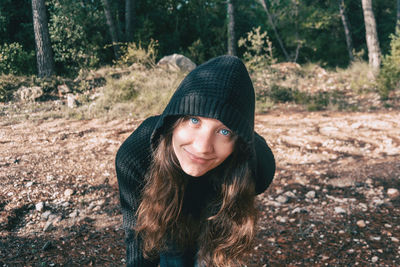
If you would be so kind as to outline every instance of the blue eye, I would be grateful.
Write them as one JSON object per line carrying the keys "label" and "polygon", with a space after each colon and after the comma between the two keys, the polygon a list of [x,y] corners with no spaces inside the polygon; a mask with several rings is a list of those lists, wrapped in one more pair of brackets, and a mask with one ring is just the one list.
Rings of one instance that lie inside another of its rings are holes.
{"label": "blue eye", "polygon": [[229,136],[231,133],[232,132],[226,129],[222,129],[221,131],[220,129],[220,133],[225,136]]}
{"label": "blue eye", "polygon": [[199,122],[199,120],[197,118],[193,117],[191,117],[190,120],[192,124],[198,124]]}

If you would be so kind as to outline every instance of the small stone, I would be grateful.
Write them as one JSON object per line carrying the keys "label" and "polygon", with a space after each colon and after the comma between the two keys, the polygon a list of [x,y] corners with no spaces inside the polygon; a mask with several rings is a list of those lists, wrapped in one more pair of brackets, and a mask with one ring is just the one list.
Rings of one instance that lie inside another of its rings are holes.
{"label": "small stone", "polygon": [[44,232],[50,231],[53,226],[53,222],[49,220],[48,220],[45,225],[43,229]]}
{"label": "small stone", "polygon": [[275,200],[280,203],[283,204],[288,202],[288,198],[286,196],[282,195],[281,195],[279,196],[275,199]]}
{"label": "small stone", "polygon": [[77,107],[77,103],[76,96],[70,93],[71,94],[67,94],[67,106],[72,109]]}
{"label": "small stone", "polygon": [[380,259],[376,256],[375,256],[374,257],[373,256],[371,260],[374,264],[375,263]]}
{"label": "small stone", "polygon": [[26,187],[31,187],[33,184],[33,182],[31,181],[26,183]]}
{"label": "small stone", "polygon": [[47,211],[43,213],[41,217],[43,217],[41,218],[47,220],[51,214],[51,211]]}
{"label": "small stone", "polygon": [[352,254],[356,251],[354,249],[350,249],[348,250],[347,251],[348,254]]}
{"label": "small stone", "polygon": [[335,207],[335,213],[340,214],[346,214],[347,213],[346,210],[340,207]]}
{"label": "small stone", "polygon": [[300,213],[308,213],[308,210],[304,208],[296,207],[297,208],[293,209],[291,213],[293,214]]}
{"label": "small stone", "polygon": [[46,251],[50,249],[52,246],[52,245],[51,241],[47,241],[42,248],[42,251]]}
{"label": "small stone", "polygon": [[54,180],[54,176],[52,175],[47,175],[46,178],[49,183],[51,181]]}
{"label": "small stone", "polygon": [[277,216],[276,219],[277,221],[282,223],[286,223],[288,218],[287,217]]}
{"label": "small stone", "polygon": [[316,192],[314,191],[310,191],[306,194],[306,198],[310,199],[314,199],[316,196]]}
{"label": "small stone", "polygon": [[74,194],[74,191],[71,189],[67,189],[64,191],[64,195],[65,197],[69,197]]}
{"label": "small stone", "polygon": [[75,210],[69,214],[69,217],[73,219],[77,217],[79,214],[78,210]]}
{"label": "small stone", "polygon": [[40,202],[35,205],[35,209],[40,212],[43,211],[45,205],[44,202]]}
{"label": "small stone", "polygon": [[399,243],[399,239],[398,239],[395,237],[391,237],[391,241],[397,243]]}
{"label": "small stone", "polygon": [[358,220],[360,221],[356,221],[358,222],[356,223],[358,227],[362,228],[366,227],[366,224],[364,220]]}
{"label": "small stone", "polygon": [[389,188],[387,191],[387,195],[392,199],[394,199],[400,196],[400,193],[398,189],[393,188]]}
{"label": "small stone", "polygon": [[381,239],[381,237],[377,236],[371,236],[370,239],[372,241],[380,241]]}

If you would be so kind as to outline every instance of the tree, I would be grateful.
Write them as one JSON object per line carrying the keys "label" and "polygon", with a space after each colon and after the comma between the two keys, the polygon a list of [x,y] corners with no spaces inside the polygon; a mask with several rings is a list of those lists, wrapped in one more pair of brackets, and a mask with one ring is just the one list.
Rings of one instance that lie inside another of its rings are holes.
{"label": "tree", "polygon": [[276,38],[283,53],[285,57],[286,61],[290,61],[290,58],[281,39],[277,30],[274,22],[267,6],[265,0],[260,0],[260,2],[263,7],[263,8],[267,15],[268,19],[269,22],[274,32]]}
{"label": "tree", "polygon": [[374,16],[372,6],[372,0],[362,0],[362,7],[364,16],[364,20],[366,33],[366,39],[368,51],[369,64],[375,73],[379,72],[381,61],[381,54],[380,50],[378,37],[377,33],[375,17]]}
{"label": "tree", "polygon": [[353,51],[353,44],[351,35],[349,22],[346,14],[345,9],[344,0],[338,0],[340,15],[344,29],[346,40],[347,48],[349,56],[350,61],[352,61],[354,60]]}
{"label": "tree", "polygon": [[103,5],[107,23],[109,30],[112,42],[112,44],[114,52],[115,59],[118,59],[119,57],[119,47],[118,43],[119,43],[118,37],[117,30],[115,26],[114,21],[113,19],[110,5],[109,0],[102,0]]}
{"label": "tree", "polygon": [[228,54],[231,55],[236,55],[236,50],[235,31],[235,26],[234,7],[233,0],[227,0],[227,10],[228,24],[227,31],[228,39]]}
{"label": "tree", "polygon": [[133,10],[134,5],[134,1],[132,0],[125,0],[125,40],[128,42],[132,41],[133,37],[133,29],[132,29],[134,9]]}
{"label": "tree", "polygon": [[400,0],[397,0],[397,28],[399,28],[400,30]]}
{"label": "tree", "polygon": [[35,39],[37,64],[38,74],[39,77],[46,77],[50,76],[54,74],[54,64],[53,55],[51,47],[48,27],[47,20],[45,1],[43,0],[32,0],[32,6],[33,22]]}

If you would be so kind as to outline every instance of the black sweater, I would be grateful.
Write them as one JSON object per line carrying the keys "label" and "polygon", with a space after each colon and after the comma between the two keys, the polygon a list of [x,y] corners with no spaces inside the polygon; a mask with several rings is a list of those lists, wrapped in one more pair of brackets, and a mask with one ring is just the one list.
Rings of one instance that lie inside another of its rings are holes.
{"label": "black sweater", "polygon": [[[151,262],[145,259],[142,254],[142,243],[140,239],[137,239],[132,229],[136,222],[135,213],[141,200],[140,197],[141,191],[144,185],[144,178],[150,164],[152,155],[152,146],[151,137],[161,116],[155,116],[147,119],[128,137],[118,150],[116,158],[116,169],[119,187],[121,206],[123,217],[123,225],[126,232],[127,258],[127,266],[141,267],[150,266],[157,266],[158,262]],[[272,181],[275,170],[275,163],[273,155],[270,149],[263,138],[255,133],[254,138],[254,146],[256,154],[256,160],[254,174],[257,194],[263,193]],[[200,177],[195,179],[190,179],[185,194],[187,197],[183,200],[191,203],[184,203],[188,208],[197,209],[202,205],[201,201],[194,201],[201,199],[197,196],[206,196],[212,191],[206,177]]]}

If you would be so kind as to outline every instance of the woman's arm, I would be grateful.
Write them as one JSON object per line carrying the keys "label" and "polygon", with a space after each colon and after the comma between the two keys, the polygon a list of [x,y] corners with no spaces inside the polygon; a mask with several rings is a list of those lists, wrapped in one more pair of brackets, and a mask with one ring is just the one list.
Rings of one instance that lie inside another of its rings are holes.
{"label": "woman's arm", "polygon": [[254,139],[256,156],[255,158],[256,162],[255,164],[256,168],[255,172],[256,178],[256,194],[260,194],[264,192],[272,182],[275,172],[276,167],[275,162],[274,156],[271,150],[263,137],[256,133],[255,132]]}
{"label": "woman's arm", "polygon": [[140,199],[141,191],[144,185],[144,179],[149,163],[149,158],[151,153],[150,146],[150,133],[148,121],[145,121],[139,128],[128,137],[118,150],[115,161],[116,167],[116,171],[119,188],[121,209],[123,217],[123,227],[126,234],[126,238],[127,266],[131,267],[150,267],[157,266],[157,264],[148,260],[143,257],[142,242],[136,235],[133,229],[136,223],[136,218],[135,213],[140,203]]}

